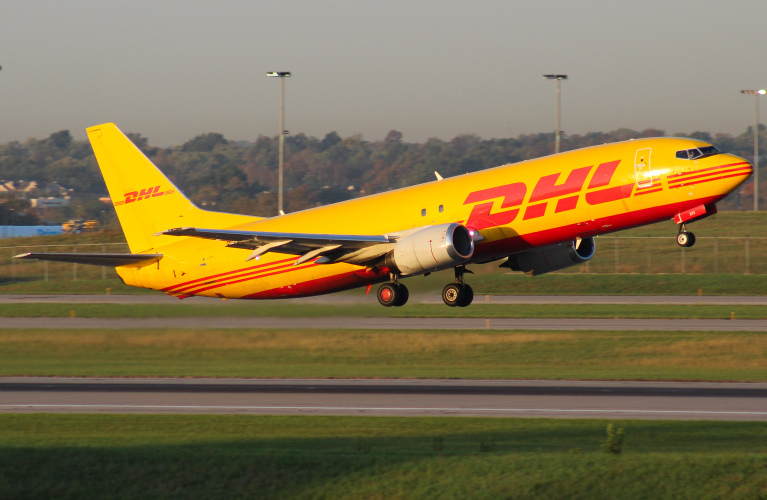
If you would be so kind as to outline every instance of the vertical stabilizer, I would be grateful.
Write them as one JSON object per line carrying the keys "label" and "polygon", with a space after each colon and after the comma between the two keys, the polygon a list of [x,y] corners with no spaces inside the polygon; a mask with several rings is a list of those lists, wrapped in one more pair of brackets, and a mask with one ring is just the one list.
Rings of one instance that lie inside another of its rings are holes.
{"label": "vertical stabilizer", "polygon": [[158,232],[175,227],[229,227],[256,219],[251,217],[203,211],[195,206],[114,124],[109,123],[88,128],[87,133],[126,238],[132,253],[144,253],[163,245],[178,241],[166,236],[152,236]]}

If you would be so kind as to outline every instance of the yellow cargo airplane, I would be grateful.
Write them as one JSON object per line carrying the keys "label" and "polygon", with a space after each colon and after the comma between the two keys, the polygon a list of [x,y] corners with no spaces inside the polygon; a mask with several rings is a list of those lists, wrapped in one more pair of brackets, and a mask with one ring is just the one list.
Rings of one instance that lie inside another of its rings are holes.
{"label": "yellow cargo airplane", "polygon": [[454,268],[455,281],[446,285],[441,296],[448,306],[469,306],[474,292],[463,280],[467,265],[504,259],[500,266],[535,276],[588,261],[595,254],[595,236],[673,218],[679,226],[677,244],[691,247],[696,239],[684,225],[716,213],[716,204],[745,181],[754,172],[750,163],[739,157],[722,153],[706,142],[683,138],[640,139],[586,148],[473,173],[435,181],[411,187],[270,218],[264,218],[206,211],[197,207],[155,167],[113,123],[89,127],[88,134],[131,252],[126,254],[25,254],[16,257],[113,266],[125,284],[162,291],[179,298],[197,295],[237,299],[275,299],[323,294],[381,283],[377,297],[383,306],[403,306],[409,297],[401,278]]}

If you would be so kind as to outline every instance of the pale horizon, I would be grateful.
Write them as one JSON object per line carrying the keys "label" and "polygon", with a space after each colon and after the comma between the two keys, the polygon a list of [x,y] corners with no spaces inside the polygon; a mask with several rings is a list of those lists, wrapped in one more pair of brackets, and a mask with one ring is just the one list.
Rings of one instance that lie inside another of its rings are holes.
{"label": "pale horizon", "polygon": [[740,94],[741,89],[767,88],[767,69],[761,63],[767,2],[747,0],[725,4],[687,0],[670,2],[544,1],[413,2],[271,1],[164,1],[100,2],[92,0],[75,0],[65,3],[36,1],[8,3],[0,22],[0,143],[46,137],[65,128],[82,141],[87,127],[113,121],[124,131],[140,133],[154,146],[177,146],[202,133],[217,132],[234,141],[277,135],[279,119],[279,80],[265,76],[268,71],[291,71],[294,75],[286,81],[286,130],[320,138],[334,130],[344,137],[360,133],[366,140],[381,140],[390,129],[402,132],[406,142],[422,142],[431,137],[447,140],[462,134],[475,134],[485,139],[553,132],[555,120],[555,83],[541,78],[546,72],[570,75],[562,84],[562,130],[568,134],[657,128],[669,135],[698,131],[738,135],[754,124],[754,97]]}

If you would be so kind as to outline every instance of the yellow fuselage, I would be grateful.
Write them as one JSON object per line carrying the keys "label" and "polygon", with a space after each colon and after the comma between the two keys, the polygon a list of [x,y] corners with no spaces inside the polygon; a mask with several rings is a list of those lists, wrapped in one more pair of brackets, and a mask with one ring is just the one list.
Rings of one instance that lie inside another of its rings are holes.
{"label": "yellow fuselage", "polygon": [[[479,234],[471,262],[486,262],[540,246],[607,233],[664,220],[703,204],[711,207],[751,176],[752,166],[741,158],[723,153],[694,160],[676,159],[675,152],[706,145],[701,141],[679,138],[643,139],[591,147],[460,176],[267,219],[244,220],[240,215],[229,229],[259,231],[336,234],[384,234],[457,221]],[[179,237],[153,249],[164,255],[158,264],[141,268],[117,268],[126,284],[161,290],[176,296],[202,295],[229,298],[276,298],[320,294],[386,280],[389,272],[384,268],[367,268],[349,264],[317,264],[312,260],[293,267],[298,256],[271,252],[246,263],[250,250],[226,247],[228,242]]]}

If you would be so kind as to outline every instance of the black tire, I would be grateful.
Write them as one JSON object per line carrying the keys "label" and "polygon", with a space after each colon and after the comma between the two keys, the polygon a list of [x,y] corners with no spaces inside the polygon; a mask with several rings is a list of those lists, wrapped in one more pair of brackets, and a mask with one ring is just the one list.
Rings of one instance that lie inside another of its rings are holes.
{"label": "black tire", "polygon": [[457,305],[460,307],[465,307],[469,306],[472,302],[474,297],[474,293],[472,288],[468,285],[464,283],[462,293],[462,297],[460,301]]}
{"label": "black tire", "polygon": [[389,283],[385,283],[379,287],[377,293],[377,297],[380,304],[386,307],[390,307],[396,305],[396,301],[399,295],[395,284]]}
{"label": "black tire", "polygon": [[445,304],[451,307],[455,307],[459,305],[464,295],[461,285],[454,283],[450,283],[443,288],[442,294],[442,298]]}
{"label": "black tire", "polygon": [[401,284],[396,284],[395,286],[396,290],[394,306],[396,307],[400,307],[406,304],[409,298],[409,292],[406,286]]}
{"label": "black tire", "polygon": [[688,237],[688,241],[686,245],[686,247],[691,247],[695,244],[696,240],[695,236],[693,233],[689,232],[687,233]]}

